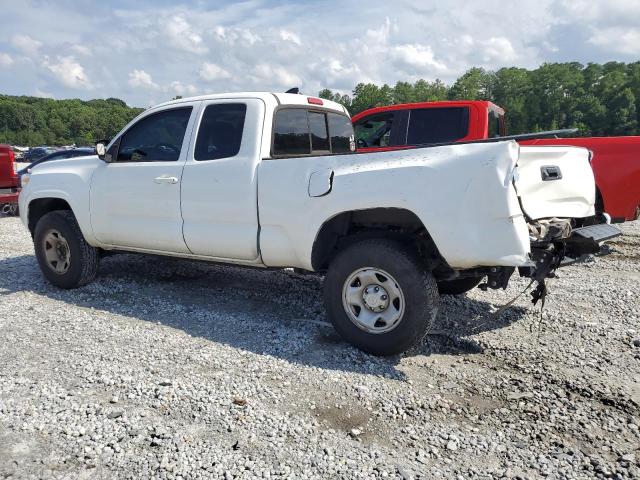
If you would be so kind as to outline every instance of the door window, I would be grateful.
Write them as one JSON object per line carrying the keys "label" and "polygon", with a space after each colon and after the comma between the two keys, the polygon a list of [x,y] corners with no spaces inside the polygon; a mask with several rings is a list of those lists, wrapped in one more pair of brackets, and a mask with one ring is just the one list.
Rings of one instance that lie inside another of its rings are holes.
{"label": "door window", "polygon": [[467,107],[451,107],[447,108],[433,108],[413,109],[409,110],[410,114],[409,125],[407,133],[407,145],[433,144],[452,142],[459,140],[467,136],[469,123],[469,111]]}
{"label": "door window", "polygon": [[225,103],[210,105],[205,108],[199,128],[194,154],[195,160],[199,161],[233,157],[238,154],[241,144],[246,113],[246,104]]}
{"label": "door window", "polygon": [[193,107],[180,108],[162,111],[145,117],[132,126],[121,138],[117,158],[117,162],[144,162],[167,161],[178,161],[187,126]]}
{"label": "door window", "polygon": [[357,145],[362,148],[373,147],[385,147],[390,145],[391,132],[393,127],[395,114],[392,112],[388,112],[371,116],[359,121],[355,127],[355,134]]}

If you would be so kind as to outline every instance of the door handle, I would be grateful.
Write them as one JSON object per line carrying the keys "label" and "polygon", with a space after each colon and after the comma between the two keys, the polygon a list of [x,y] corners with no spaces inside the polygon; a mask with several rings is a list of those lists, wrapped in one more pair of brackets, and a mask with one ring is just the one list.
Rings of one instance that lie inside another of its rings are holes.
{"label": "door handle", "polygon": [[169,176],[160,176],[153,179],[154,183],[161,184],[174,184],[178,183],[178,178]]}

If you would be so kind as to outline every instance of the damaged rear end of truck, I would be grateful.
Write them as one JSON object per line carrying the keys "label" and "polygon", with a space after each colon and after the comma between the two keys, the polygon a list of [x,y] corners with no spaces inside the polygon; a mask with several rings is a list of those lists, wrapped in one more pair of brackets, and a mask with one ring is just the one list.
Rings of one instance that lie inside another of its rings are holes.
{"label": "damaged rear end of truck", "polygon": [[584,148],[559,146],[522,146],[512,145],[510,149],[512,156],[512,169],[507,178],[515,191],[527,227],[530,247],[525,261],[516,267],[505,266],[465,270],[459,273],[462,277],[483,274],[487,274],[487,282],[481,285],[482,288],[506,288],[509,279],[516,269],[521,276],[529,278],[538,284],[532,293],[534,304],[546,295],[545,280],[554,276],[557,269],[583,260],[589,256],[607,252],[602,242],[621,235],[621,231],[610,224],[610,217],[605,214],[596,214],[594,206],[596,199],[595,181],[590,164],[590,152]]}

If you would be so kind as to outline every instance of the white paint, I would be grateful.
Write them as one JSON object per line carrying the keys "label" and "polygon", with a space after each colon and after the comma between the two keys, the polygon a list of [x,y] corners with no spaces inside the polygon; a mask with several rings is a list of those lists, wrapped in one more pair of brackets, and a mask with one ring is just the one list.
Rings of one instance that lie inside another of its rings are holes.
{"label": "white paint", "polygon": [[[520,157],[518,161],[518,178],[515,183],[516,189],[521,199],[524,211],[533,220],[552,217],[581,218],[594,215],[595,191],[595,182],[592,169],[588,160],[589,154],[587,149],[567,146],[521,146],[520,151]],[[559,166],[563,178],[557,180],[542,181],[541,168],[547,166]]]}

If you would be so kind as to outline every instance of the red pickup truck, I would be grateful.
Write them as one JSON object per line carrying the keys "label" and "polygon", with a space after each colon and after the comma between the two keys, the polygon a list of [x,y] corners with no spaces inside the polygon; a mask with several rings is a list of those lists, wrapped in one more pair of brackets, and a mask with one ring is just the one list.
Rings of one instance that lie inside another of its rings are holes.
{"label": "red pickup truck", "polygon": [[17,204],[19,192],[19,181],[16,168],[14,152],[10,145],[0,144],[0,212],[7,214],[15,214],[17,210]]}
{"label": "red pickup truck", "polygon": [[[392,150],[417,145],[472,141],[495,138],[506,135],[504,110],[489,101],[440,101],[397,105],[373,108],[353,116],[358,151]],[[524,145],[568,145],[584,147],[592,152],[592,166],[597,186],[597,209],[601,212],[606,212],[617,222],[640,218],[640,136],[623,137],[557,138],[540,138],[518,141]]]}

